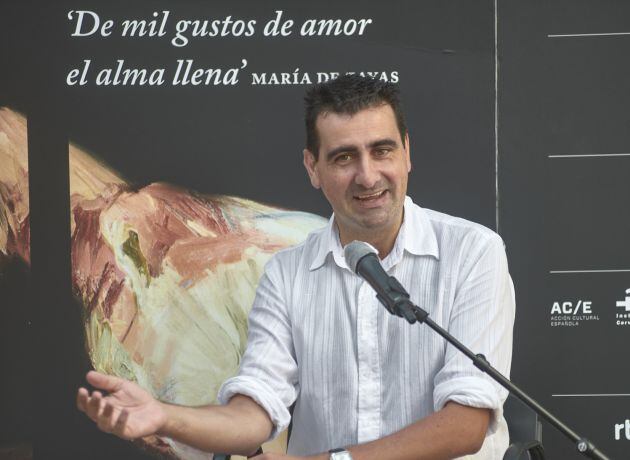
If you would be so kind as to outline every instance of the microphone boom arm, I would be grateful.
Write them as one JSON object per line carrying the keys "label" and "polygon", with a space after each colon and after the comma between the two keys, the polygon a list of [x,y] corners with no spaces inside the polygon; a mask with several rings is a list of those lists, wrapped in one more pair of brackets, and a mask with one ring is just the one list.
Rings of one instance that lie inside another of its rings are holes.
{"label": "microphone boom arm", "polygon": [[475,354],[430,318],[427,311],[419,307],[412,302],[408,293],[396,278],[387,274],[381,265],[377,255],[378,251],[366,242],[354,241],[344,248],[344,257],[353,271],[366,280],[375,291],[377,299],[381,302],[390,313],[403,318],[411,324],[417,322],[426,324],[461,352],[471,359],[475,366],[513,394],[563,434],[575,443],[578,451],[586,457],[597,460],[609,460],[609,458],[587,439],[580,436],[494,368],[482,354]]}
{"label": "microphone boom arm", "polygon": [[386,308],[389,312],[406,319],[411,324],[417,322],[424,323],[473,361],[473,364],[518,398],[568,438],[575,443],[577,450],[586,457],[597,460],[611,460],[588,439],[579,435],[551,413],[492,366],[483,354],[475,354],[430,318],[428,312],[411,302],[407,292],[394,277],[390,277],[389,289],[394,293],[392,300],[386,300],[378,293],[377,298]]}

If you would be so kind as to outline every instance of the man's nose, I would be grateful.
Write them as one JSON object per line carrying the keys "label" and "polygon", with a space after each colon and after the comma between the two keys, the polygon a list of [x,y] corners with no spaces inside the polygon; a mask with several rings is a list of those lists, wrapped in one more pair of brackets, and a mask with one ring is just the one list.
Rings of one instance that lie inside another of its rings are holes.
{"label": "man's nose", "polygon": [[372,159],[370,155],[361,155],[360,160],[357,164],[357,169],[355,179],[355,183],[362,186],[367,189],[373,188],[379,180],[380,174],[377,163]]}

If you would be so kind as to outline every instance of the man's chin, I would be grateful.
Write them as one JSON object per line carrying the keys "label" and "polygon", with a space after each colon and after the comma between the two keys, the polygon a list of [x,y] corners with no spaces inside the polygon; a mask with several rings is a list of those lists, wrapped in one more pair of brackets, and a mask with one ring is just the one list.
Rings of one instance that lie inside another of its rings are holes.
{"label": "man's chin", "polygon": [[397,231],[402,221],[402,205],[400,210],[392,204],[384,207],[372,209],[364,210],[358,214],[357,222],[360,222],[363,228],[374,231],[379,230],[388,231],[395,227]]}
{"label": "man's chin", "polygon": [[366,230],[373,231],[385,230],[391,226],[395,225],[389,213],[379,210],[381,212],[375,212],[369,213],[372,215],[363,215],[356,220],[357,226],[360,229]]}

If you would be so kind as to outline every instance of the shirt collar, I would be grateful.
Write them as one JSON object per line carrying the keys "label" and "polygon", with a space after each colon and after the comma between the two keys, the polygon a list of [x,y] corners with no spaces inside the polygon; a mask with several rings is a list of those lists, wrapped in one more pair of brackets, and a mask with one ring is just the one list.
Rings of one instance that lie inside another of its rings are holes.
{"label": "shirt collar", "polygon": [[328,255],[331,254],[334,261],[339,267],[349,269],[343,256],[343,249],[340,242],[338,230],[334,221],[334,212],[328,222],[327,226],[323,228],[316,254],[309,268],[311,271],[320,268],[326,261]]}
{"label": "shirt collar", "polygon": [[[439,250],[435,233],[426,211],[414,204],[411,198],[407,196],[404,202],[404,218],[393,248],[389,255],[383,261],[386,270],[401,261],[405,251],[413,255],[422,256],[428,255],[439,259]],[[349,269],[344,259],[343,252],[333,214],[330,218],[327,226],[323,229],[316,254],[309,268],[314,271],[324,265],[329,254],[331,254],[334,261],[340,268]]]}

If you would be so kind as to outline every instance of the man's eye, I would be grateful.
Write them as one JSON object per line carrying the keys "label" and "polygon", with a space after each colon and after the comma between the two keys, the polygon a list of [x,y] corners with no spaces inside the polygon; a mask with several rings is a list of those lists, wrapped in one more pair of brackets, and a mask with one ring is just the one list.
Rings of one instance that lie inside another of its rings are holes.
{"label": "man's eye", "polygon": [[383,156],[388,155],[391,151],[391,149],[389,148],[380,148],[376,150],[376,155],[379,156]]}
{"label": "man's eye", "polygon": [[344,154],[341,154],[336,157],[335,160],[336,163],[345,163],[349,162],[352,158],[352,155],[348,153]]}

